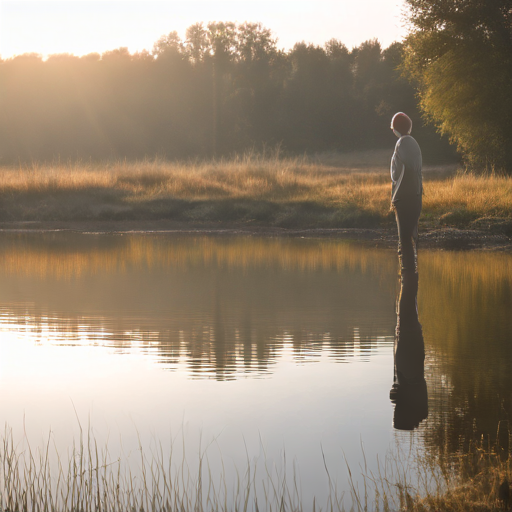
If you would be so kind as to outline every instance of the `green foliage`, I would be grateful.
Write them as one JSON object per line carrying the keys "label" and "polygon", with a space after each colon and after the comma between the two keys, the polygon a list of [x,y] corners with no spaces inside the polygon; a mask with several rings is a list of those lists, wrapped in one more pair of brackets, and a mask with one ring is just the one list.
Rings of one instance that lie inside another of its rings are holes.
{"label": "green foliage", "polygon": [[442,134],[448,135],[471,164],[489,168],[505,168],[512,173],[512,150],[509,137],[512,132],[512,96],[510,92],[512,85],[512,0],[496,0],[489,2],[478,0],[408,0],[411,31],[405,43],[404,71],[416,82],[419,90],[420,105],[427,118],[435,123]]}

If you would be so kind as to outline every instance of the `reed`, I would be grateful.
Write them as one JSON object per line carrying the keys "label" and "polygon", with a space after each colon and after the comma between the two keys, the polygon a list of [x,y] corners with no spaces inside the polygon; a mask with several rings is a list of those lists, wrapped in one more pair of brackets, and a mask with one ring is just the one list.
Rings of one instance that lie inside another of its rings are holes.
{"label": "reed", "polygon": [[[7,511],[35,510],[46,511],[182,511],[294,511],[313,510],[344,511],[345,494],[338,489],[339,482],[333,481],[326,464],[325,469],[329,492],[327,497],[307,503],[302,501],[299,470],[294,467],[291,475],[267,465],[259,469],[249,461],[233,481],[228,481],[224,472],[216,473],[210,467],[206,451],[200,449],[195,471],[190,469],[185,460],[176,462],[171,456],[164,456],[162,447],[148,454],[139,446],[139,460],[136,477],[122,459],[112,459],[107,446],[100,448],[91,432],[82,432],[64,461],[55,450],[50,435],[46,444],[35,451],[25,443],[22,447],[14,442],[12,433],[6,428],[0,454],[0,509]],[[361,469],[364,483],[360,488],[355,484],[353,471],[347,466],[351,501],[350,510],[365,511],[372,510],[421,512],[432,511],[469,511],[488,512],[500,510],[509,505],[504,490],[512,476],[512,465],[505,450],[482,439],[472,444],[470,451],[449,456],[441,450],[436,454],[411,455],[400,451],[386,459],[374,473],[368,470],[365,458]]]}
{"label": "reed", "polygon": [[[304,509],[300,499],[300,485],[295,471],[290,479],[284,470],[281,474],[269,463],[259,468],[248,460],[247,466],[229,482],[224,471],[216,472],[210,467],[206,451],[200,448],[195,471],[191,470],[186,459],[175,461],[172,452],[166,456],[161,446],[147,455],[139,444],[139,455],[136,467],[119,458],[113,461],[107,446],[100,448],[91,432],[81,433],[78,441],[74,442],[65,460],[54,449],[50,434],[47,444],[36,450],[32,450],[25,440],[21,449],[13,440],[12,432],[6,429],[0,454],[0,511],[24,511],[28,510],[69,512],[82,511],[157,512],[250,511],[298,511]],[[329,510],[343,510],[342,497],[334,495],[329,497]]]}

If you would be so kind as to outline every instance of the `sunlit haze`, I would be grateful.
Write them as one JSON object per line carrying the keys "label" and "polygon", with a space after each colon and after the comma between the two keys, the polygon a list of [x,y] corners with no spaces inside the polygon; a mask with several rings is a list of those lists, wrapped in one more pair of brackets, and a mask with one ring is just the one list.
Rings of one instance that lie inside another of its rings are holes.
{"label": "sunlit haze", "polygon": [[217,0],[119,1],[73,0],[48,1],[2,0],[0,4],[0,57],[5,58],[29,52],[39,53],[44,56],[57,53],[70,53],[81,56],[95,51],[99,53],[121,47],[128,47],[130,52],[150,50],[159,37],[174,30],[184,39],[186,27],[198,22],[220,21],[249,22],[260,22],[272,31],[280,48],[289,49],[297,42],[302,41],[322,45],[331,38],[337,38],[350,48],[366,40],[377,38],[383,47],[403,38],[405,32],[401,16],[404,0],[360,0],[356,2],[345,0],[247,0]]}

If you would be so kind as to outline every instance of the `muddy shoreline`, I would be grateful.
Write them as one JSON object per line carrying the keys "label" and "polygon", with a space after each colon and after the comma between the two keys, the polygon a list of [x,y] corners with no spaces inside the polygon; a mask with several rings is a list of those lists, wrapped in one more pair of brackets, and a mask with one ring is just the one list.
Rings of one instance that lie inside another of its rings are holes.
{"label": "muddy shoreline", "polygon": [[[135,221],[74,221],[66,222],[60,221],[0,222],[0,234],[70,232],[88,234],[143,234],[175,236],[185,235],[196,236],[247,236],[270,237],[327,238],[359,241],[376,247],[393,248],[397,243],[396,227],[392,226],[372,229],[350,228],[333,228],[291,229],[261,226],[218,224],[196,224],[165,221]],[[512,252],[512,239],[502,233],[494,233],[488,230],[445,228],[428,228],[420,227],[419,247],[423,248],[447,250],[487,250]]]}

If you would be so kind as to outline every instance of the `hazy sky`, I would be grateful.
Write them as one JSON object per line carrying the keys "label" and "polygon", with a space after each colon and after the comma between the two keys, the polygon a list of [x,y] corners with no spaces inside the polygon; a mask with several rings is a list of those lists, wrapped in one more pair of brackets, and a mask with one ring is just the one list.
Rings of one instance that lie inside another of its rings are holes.
{"label": "hazy sky", "polygon": [[183,39],[186,28],[198,21],[206,22],[210,21],[261,22],[275,34],[279,47],[288,49],[301,40],[321,45],[332,38],[337,38],[351,48],[368,39],[377,38],[384,47],[402,38],[405,32],[401,16],[404,0],[159,0],[108,0],[104,1],[92,0],[0,0],[0,55],[4,58],[27,52],[36,52],[44,55],[67,52],[81,55],[93,52],[102,52],[125,46],[132,52],[152,48],[154,42],[162,35],[176,30]]}

